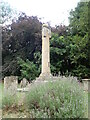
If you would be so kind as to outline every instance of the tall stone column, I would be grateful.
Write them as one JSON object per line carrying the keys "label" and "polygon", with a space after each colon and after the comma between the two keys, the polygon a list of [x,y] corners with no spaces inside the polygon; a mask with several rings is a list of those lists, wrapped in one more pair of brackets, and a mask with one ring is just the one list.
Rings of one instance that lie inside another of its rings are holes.
{"label": "tall stone column", "polygon": [[41,76],[50,76],[51,75],[50,68],[50,49],[49,40],[51,37],[51,30],[48,25],[44,24],[42,26],[42,69],[40,77]]}

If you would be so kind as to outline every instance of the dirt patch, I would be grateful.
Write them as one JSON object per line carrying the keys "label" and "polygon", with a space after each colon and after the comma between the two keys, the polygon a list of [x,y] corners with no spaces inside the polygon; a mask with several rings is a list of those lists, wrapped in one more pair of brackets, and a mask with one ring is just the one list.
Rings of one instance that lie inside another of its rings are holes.
{"label": "dirt patch", "polygon": [[5,113],[1,116],[4,118],[28,118],[29,114],[28,112],[24,110],[25,111],[20,112],[22,111],[9,111],[3,112]]}

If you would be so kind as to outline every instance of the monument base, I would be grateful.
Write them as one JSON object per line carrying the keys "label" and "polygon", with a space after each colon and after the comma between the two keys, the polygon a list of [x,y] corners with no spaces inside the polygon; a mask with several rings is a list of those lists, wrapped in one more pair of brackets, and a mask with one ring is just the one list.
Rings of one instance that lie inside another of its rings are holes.
{"label": "monument base", "polygon": [[53,77],[51,73],[41,73],[39,77],[37,78],[36,79],[36,80],[43,81],[49,80],[53,78]]}

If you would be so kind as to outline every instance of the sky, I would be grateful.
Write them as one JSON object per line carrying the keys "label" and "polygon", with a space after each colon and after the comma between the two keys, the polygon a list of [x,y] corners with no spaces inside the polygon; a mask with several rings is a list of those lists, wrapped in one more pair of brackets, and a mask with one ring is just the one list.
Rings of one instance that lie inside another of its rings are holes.
{"label": "sky", "polygon": [[70,13],[71,9],[75,9],[75,6],[76,8],[78,2],[80,2],[80,0],[3,0],[9,3],[12,7],[18,10],[26,13],[27,15],[32,16],[37,16],[39,18],[43,18],[40,20],[44,23],[48,22],[52,25],[50,26],[60,25],[58,24],[63,24],[68,25],[69,23],[68,16],[69,18],[69,11]]}

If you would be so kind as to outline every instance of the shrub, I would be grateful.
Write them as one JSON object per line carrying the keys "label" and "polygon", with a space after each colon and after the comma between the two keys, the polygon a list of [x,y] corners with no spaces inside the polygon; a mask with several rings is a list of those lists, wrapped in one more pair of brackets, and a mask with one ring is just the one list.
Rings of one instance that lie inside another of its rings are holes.
{"label": "shrub", "polygon": [[81,118],[85,117],[84,114],[86,109],[85,106],[84,93],[82,89],[78,84],[76,81],[68,80],[58,80],[54,82],[52,82],[44,83],[40,85],[40,84],[31,88],[30,93],[27,94],[26,98],[26,102],[27,106],[30,111],[30,117],[35,118]]}
{"label": "shrub", "polygon": [[8,93],[6,95],[5,93],[2,97],[2,108],[5,109],[16,108],[18,105],[18,97],[16,95],[12,96]]}
{"label": "shrub", "polygon": [[27,59],[26,61],[25,61],[18,57],[17,60],[18,58],[18,64],[19,64],[21,68],[20,73],[21,71],[21,78],[19,79],[25,78],[29,80],[34,80],[38,75],[39,71],[37,70],[37,66],[32,62]]}
{"label": "shrub", "polygon": [[1,110],[2,102],[2,93],[3,85],[4,84],[0,83],[0,108]]}

